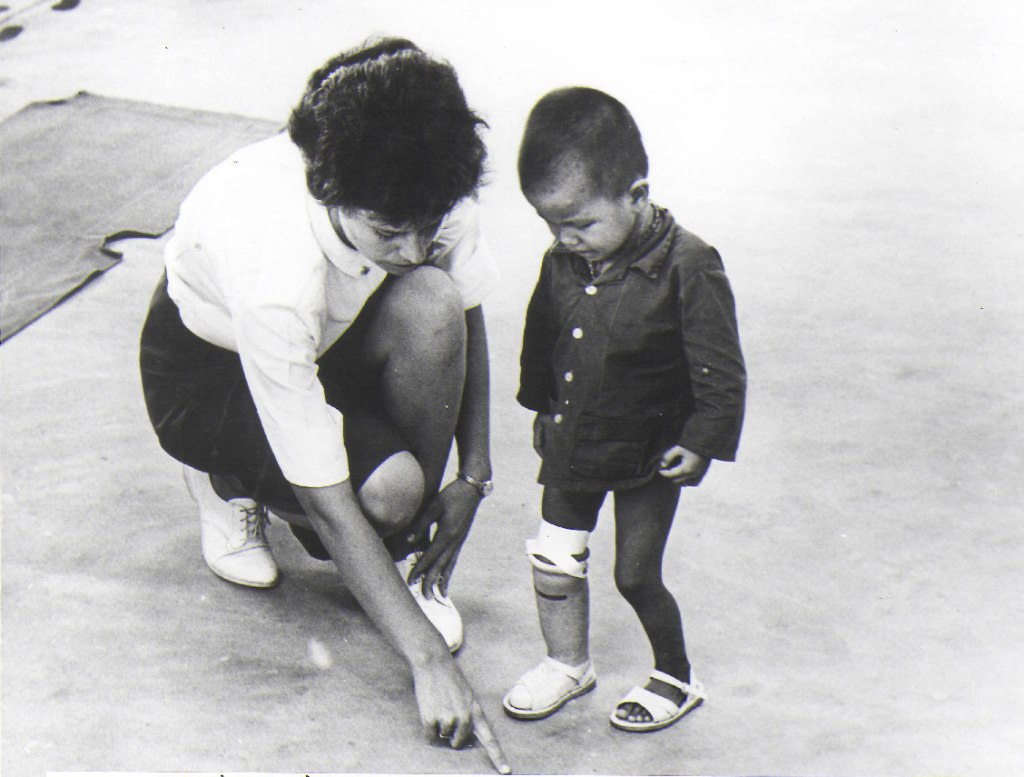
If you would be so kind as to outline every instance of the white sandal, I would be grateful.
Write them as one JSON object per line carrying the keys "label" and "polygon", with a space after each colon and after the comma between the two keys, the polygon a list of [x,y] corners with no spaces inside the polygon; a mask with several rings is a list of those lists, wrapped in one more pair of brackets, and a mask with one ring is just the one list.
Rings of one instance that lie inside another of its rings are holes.
{"label": "white sandal", "polygon": [[[699,705],[707,698],[703,684],[691,673],[690,683],[685,683],[674,677],[654,669],[648,677],[675,687],[686,694],[681,704],[677,705],[670,700],[645,688],[638,686],[631,689],[620,701],[610,715],[610,721],[613,726],[622,730],[637,732],[646,732],[658,730],[671,725]],[[617,717],[616,713],[622,706],[629,704],[636,704],[646,710],[653,720],[642,722],[634,722]]]}
{"label": "white sandal", "polygon": [[517,719],[534,720],[549,716],[569,701],[590,691],[596,686],[596,677],[591,660],[580,667],[573,667],[546,656],[542,662],[522,676],[504,697],[503,706],[507,714]]}

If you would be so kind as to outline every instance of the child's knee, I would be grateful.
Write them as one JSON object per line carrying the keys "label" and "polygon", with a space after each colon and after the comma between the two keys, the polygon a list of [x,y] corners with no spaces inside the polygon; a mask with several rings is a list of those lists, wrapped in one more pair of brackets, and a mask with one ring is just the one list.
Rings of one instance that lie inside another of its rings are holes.
{"label": "child's knee", "polygon": [[664,585],[659,574],[652,574],[649,570],[632,568],[628,569],[621,569],[617,567],[614,576],[616,588],[623,597],[628,601],[640,600],[651,596],[664,589]]}
{"label": "child's knee", "polygon": [[424,479],[422,471],[415,457],[409,451],[399,451],[384,461],[371,473],[358,492],[359,500],[365,514],[383,537],[402,530],[415,518],[423,499]]}

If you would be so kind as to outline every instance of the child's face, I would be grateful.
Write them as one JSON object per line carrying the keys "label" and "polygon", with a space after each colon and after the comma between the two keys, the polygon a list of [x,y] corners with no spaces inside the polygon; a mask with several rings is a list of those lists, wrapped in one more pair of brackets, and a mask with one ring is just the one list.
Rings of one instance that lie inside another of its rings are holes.
{"label": "child's face", "polygon": [[527,192],[526,197],[560,245],[593,263],[609,258],[637,231],[648,203],[646,182],[638,182],[620,197],[599,192],[584,173],[578,172],[563,176],[536,191]]}
{"label": "child's face", "polygon": [[358,209],[352,211],[332,206],[328,211],[336,230],[340,229],[344,235],[360,253],[387,273],[395,275],[405,275],[420,265],[428,259],[430,246],[437,234],[443,219],[420,225],[393,225],[373,211]]}

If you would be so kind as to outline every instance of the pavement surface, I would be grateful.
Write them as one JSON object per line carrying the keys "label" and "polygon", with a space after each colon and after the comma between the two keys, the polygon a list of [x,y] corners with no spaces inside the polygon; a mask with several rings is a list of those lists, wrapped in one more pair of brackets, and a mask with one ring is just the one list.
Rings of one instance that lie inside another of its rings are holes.
{"label": "pavement surface", "polygon": [[[506,280],[486,307],[492,348],[495,493],[483,506],[460,562],[452,593],[467,623],[467,641],[459,659],[518,773],[704,775],[1018,775],[1024,772],[1024,487],[1024,359],[1024,58],[1024,11],[1013,3],[784,3],[438,2],[83,2],[61,13],[40,2],[13,2],[0,12],[0,49],[0,119],[34,100],[65,97],[78,91],[283,120],[311,70],[332,54],[373,33],[401,33],[455,64],[472,103],[490,122],[491,177],[483,196],[486,227]],[[280,523],[270,529],[284,580],[274,591],[244,590],[213,577],[200,558],[196,516],[176,466],[158,448],[144,414],[136,368],[137,333],[161,266],[161,241],[127,241],[123,262],[2,346],[0,356],[0,473],[2,485],[2,773],[14,777],[56,771],[354,773],[489,773],[481,747],[458,753],[421,740],[407,669],[356,605],[328,564],[312,561]],[[646,136],[654,198],[722,252],[735,290],[750,376],[749,406],[739,463],[714,465],[704,485],[685,494],[668,550],[667,579],[682,605],[691,659],[709,690],[709,702],[674,728],[644,737],[612,730],[606,716],[621,694],[644,676],[651,660],[639,624],[612,587],[612,516],[606,512],[594,537],[592,646],[600,683],[595,691],[542,723],[513,722],[500,712],[502,693],[542,652],[522,542],[534,530],[539,495],[528,414],[514,403],[520,322],[548,234],[516,191],[515,148],[529,105],[551,87],[595,85],[626,101]]]}

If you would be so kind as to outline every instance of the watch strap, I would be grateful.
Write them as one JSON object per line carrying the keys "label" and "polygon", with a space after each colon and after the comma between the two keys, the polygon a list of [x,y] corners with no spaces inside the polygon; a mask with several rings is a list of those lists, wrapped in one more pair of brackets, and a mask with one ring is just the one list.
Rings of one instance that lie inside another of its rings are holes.
{"label": "watch strap", "polygon": [[482,481],[472,477],[460,471],[455,475],[461,480],[476,488],[482,498],[488,496],[493,490],[493,480],[488,480]]}

